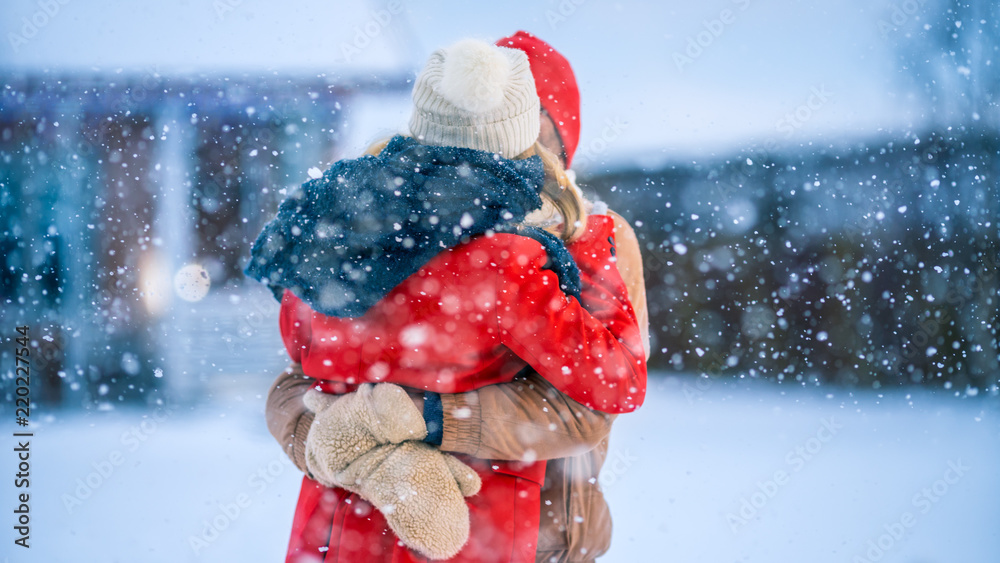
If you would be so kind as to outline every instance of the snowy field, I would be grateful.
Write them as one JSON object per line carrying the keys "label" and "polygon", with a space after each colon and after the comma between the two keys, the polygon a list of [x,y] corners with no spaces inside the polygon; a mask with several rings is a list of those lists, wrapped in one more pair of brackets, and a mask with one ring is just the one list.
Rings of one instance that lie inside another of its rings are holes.
{"label": "snowy field", "polygon": [[[647,403],[638,413],[618,418],[603,479],[615,518],[614,548],[602,561],[828,562],[993,563],[1000,560],[1000,409],[996,397],[941,397],[926,392],[877,394],[872,392],[781,390],[771,385],[659,377],[652,379]],[[165,413],[154,418],[135,411],[58,413],[42,422],[32,443],[32,531],[30,552],[4,547],[9,561],[166,562],[282,561],[300,477],[265,431],[261,398],[255,390],[244,395],[217,395],[214,402]],[[14,498],[11,480],[4,479],[3,497],[10,506]],[[5,523],[5,546],[11,546],[11,528]]]}

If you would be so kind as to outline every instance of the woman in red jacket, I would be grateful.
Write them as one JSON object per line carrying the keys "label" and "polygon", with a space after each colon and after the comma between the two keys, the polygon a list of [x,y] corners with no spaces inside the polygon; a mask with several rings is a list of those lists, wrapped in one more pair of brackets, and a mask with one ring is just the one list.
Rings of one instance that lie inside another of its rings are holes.
{"label": "woman in red jacket", "polygon": [[[571,397],[597,410],[626,413],[641,404],[645,388],[644,356],[635,319],[613,261],[613,223],[596,215],[587,221],[555,158],[534,144],[538,134],[538,101],[523,53],[479,44],[462,43],[435,53],[416,83],[411,131],[424,142],[396,136],[376,155],[339,163],[283,203],[277,217],[258,238],[248,273],[269,284],[282,298],[282,334],[291,357],[329,393],[341,394],[365,383],[390,382],[421,390],[454,393],[508,380],[529,366]],[[362,497],[379,497],[373,474],[404,458],[417,467],[429,459],[419,447],[382,449],[377,458],[355,459],[332,473],[316,464],[327,482],[371,494],[357,494],[304,481],[288,556],[325,554],[326,561],[417,560],[386,531],[387,522],[401,537],[412,531],[399,528],[410,497],[371,506]],[[538,519],[538,490],[544,471],[544,463],[490,463],[467,458],[483,485],[479,494],[469,499],[472,540],[452,559],[456,561],[533,561]],[[527,213],[542,205],[538,192],[566,218],[561,240],[545,232],[517,227]],[[472,487],[461,466],[448,459],[430,467],[450,471],[464,494]],[[450,546],[441,551],[432,539],[421,544],[424,554],[451,556]],[[395,443],[426,438],[405,427]],[[362,441],[388,429],[368,427]],[[336,428],[330,443],[343,442],[344,432]],[[378,391],[361,395],[377,406]],[[317,411],[332,405],[313,399]],[[365,404],[354,410],[363,419]]]}

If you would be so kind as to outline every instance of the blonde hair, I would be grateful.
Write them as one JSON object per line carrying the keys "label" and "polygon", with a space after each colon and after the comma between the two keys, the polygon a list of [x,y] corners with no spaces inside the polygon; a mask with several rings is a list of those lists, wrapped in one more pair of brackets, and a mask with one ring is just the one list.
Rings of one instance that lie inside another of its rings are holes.
{"label": "blonde hair", "polygon": [[[537,155],[542,161],[544,170],[544,182],[541,194],[543,205],[539,211],[544,218],[552,218],[557,213],[562,223],[545,229],[567,242],[575,241],[583,232],[587,217],[583,197],[570,180],[558,156],[536,141],[533,145],[520,154],[514,157],[515,161]],[[385,139],[371,144],[364,154],[376,156],[384,150],[390,139]]]}

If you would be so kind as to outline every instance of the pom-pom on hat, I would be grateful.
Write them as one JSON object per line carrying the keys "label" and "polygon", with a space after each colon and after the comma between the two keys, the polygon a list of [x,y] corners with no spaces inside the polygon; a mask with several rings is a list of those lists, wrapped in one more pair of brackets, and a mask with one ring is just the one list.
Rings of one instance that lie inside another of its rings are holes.
{"label": "pom-pom on hat", "polygon": [[528,57],[541,105],[553,120],[564,147],[566,168],[570,168],[573,157],[579,143],[580,133],[580,94],[574,73],[567,59],[546,42],[525,31],[519,31],[513,35],[497,40],[497,45],[523,51]]}
{"label": "pom-pom on hat", "polygon": [[472,39],[461,41],[433,53],[415,83],[412,95],[414,106],[409,126],[411,134],[425,144],[461,147],[497,153],[506,158],[515,157],[533,145],[538,138],[540,105],[527,57],[522,51],[500,47]]}

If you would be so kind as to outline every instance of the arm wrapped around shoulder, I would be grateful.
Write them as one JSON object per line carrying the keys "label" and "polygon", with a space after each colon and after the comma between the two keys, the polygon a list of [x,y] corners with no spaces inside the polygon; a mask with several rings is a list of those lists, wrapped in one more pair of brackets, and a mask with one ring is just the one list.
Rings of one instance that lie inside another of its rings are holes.
{"label": "arm wrapped around shoulder", "polygon": [[[497,311],[502,342],[563,393],[589,408],[611,414],[631,412],[642,405],[646,390],[646,365],[637,323],[619,275],[613,266],[599,267],[586,263],[580,267],[584,288],[580,299],[596,309],[593,314],[577,300],[566,296],[561,290],[556,274],[545,268],[548,258],[540,244],[530,239],[510,235],[508,239],[507,258],[499,279]],[[611,256],[608,241],[601,253]],[[596,254],[590,261],[603,259]]]}

